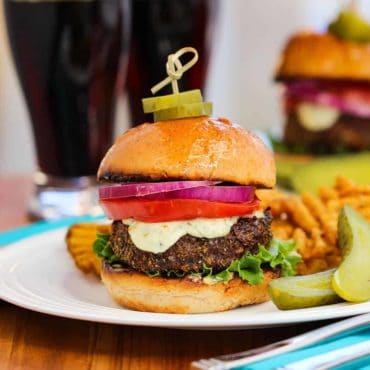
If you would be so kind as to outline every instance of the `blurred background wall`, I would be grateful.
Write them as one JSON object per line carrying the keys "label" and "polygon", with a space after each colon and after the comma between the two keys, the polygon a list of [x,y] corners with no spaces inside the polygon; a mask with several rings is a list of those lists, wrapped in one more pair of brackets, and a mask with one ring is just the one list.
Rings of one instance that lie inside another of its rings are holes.
{"label": "blurred background wall", "polygon": [[[307,28],[323,29],[341,7],[349,1],[342,0],[328,0],[322,1],[300,0],[222,0],[214,54],[212,58],[206,94],[208,99],[213,101],[216,115],[226,116],[247,128],[279,132],[282,122],[279,107],[278,90],[272,81],[273,71],[280,51],[288,36],[298,29]],[[28,115],[16,76],[10,55],[6,37],[3,13],[3,1],[0,5],[0,175],[31,173],[35,167],[35,157]],[[117,133],[125,129],[129,121],[125,100],[122,96],[117,112]],[[357,1],[361,10],[370,20],[370,0]]]}

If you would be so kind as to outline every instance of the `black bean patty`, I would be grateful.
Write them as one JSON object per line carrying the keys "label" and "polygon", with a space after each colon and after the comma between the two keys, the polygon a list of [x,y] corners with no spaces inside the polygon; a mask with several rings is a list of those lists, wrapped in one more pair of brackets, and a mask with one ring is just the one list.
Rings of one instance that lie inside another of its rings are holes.
{"label": "black bean patty", "polygon": [[119,221],[113,222],[112,235],[110,240],[114,252],[122,262],[136,270],[144,272],[155,272],[153,271],[165,272],[169,270],[176,270],[186,272],[198,272],[202,270],[204,264],[213,268],[215,272],[222,270],[228,267],[232,261],[239,258],[248,251],[253,254],[257,253],[259,244],[268,246],[272,237],[272,233],[270,227],[272,218],[269,211],[265,211],[265,217],[261,218],[252,217],[248,218],[240,218],[237,223],[233,225],[230,232],[227,236],[211,239],[194,237],[190,235],[186,235],[180,238],[176,243],[163,253],[156,254],[138,249],[132,242],[128,232],[128,226]]}
{"label": "black bean patty", "polygon": [[306,129],[299,123],[299,119],[297,115],[292,112],[287,118],[284,135],[284,142],[289,145],[293,145],[304,146],[309,152],[320,154],[326,154],[343,150],[365,150],[370,148],[370,132],[369,128],[370,120],[367,118],[361,118],[348,115],[341,115],[333,126],[326,130],[318,131],[310,131]]}

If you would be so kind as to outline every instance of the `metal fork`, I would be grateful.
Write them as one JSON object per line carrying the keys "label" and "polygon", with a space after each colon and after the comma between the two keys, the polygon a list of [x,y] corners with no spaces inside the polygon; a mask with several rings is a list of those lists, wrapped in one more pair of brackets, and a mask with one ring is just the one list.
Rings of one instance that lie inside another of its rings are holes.
{"label": "metal fork", "polygon": [[192,369],[213,370],[223,370],[230,369],[266,359],[278,355],[285,353],[310,345],[348,330],[358,328],[364,325],[370,324],[370,314],[365,314],[334,323],[312,331],[284,340],[272,344],[238,353],[207,359],[203,359],[192,363]]}

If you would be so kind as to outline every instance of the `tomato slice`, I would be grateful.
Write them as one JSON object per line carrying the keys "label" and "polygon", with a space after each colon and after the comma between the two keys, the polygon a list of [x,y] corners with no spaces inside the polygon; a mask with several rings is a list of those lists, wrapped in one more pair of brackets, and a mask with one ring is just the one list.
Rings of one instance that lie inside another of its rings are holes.
{"label": "tomato slice", "polygon": [[237,216],[242,216],[253,212],[259,208],[260,201],[257,199],[247,203],[235,203],[213,202],[204,200],[192,199],[177,199],[155,200],[148,200],[129,198],[119,198],[115,199],[104,199],[99,201],[108,218],[115,220],[119,220],[133,218],[139,221],[148,222],[160,222],[182,220],[187,220],[201,217],[206,218],[223,218]]}

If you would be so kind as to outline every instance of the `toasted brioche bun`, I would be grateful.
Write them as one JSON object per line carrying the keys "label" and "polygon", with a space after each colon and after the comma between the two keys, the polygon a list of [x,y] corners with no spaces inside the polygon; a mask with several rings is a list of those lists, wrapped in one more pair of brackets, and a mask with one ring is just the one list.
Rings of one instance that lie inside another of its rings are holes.
{"label": "toasted brioche bun", "polygon": [[117,182],[129,180],[147,180],[162,181],[178,179],[189,180],[212,180],[232,182],[240,184],[261,186],[269,188],[275,186],[275,165],[273,155],[258,137],[223,118],[211,118],[204,116],[198,117],[157,122],[153,124],[146,123],[131,129],[120,136],[105,156],[98,171],[98,180]]}
{"label": "toasted brioche bun", "polygon": [[220,283],[208,285],[200,281],[198,282],[193,281],[188,278],[172,278],[150,277],[142,273],[139,273],[132,270],[116,270],[104,262],[101,274],[102,279],[112,297],[116,302],[125,307],[133,310],[162,313],[175,313],[179,314],[196,313],[206,313],[224,311],[241,306],[266,302],[269,298],[267,288],[270,281],[274,278],[278,277],[277,273],[270,271],[264,273],[264,281],[258,285],[251,285],[243,281],[239,278],[234,278],[227,283]]}
{"label": "toasted brioche bun", "polygon": [[293,36],[288,42],[283,52],[276,74],[276,79],[301,78],[319,78],[338,79],[361,80],[370,81],[370,44],[362,44],[345,41],[337,38],[329,33],[320,34],[311,32],[302,32]]}

